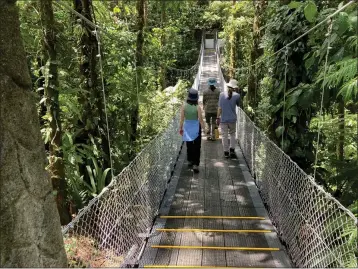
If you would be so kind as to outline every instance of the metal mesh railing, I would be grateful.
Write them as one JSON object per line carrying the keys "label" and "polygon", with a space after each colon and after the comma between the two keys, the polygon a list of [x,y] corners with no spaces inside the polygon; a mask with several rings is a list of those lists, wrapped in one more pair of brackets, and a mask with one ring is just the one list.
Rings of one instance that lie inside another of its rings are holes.
{"label": "metal mesh railing", "polygon": [[265,204],[267,205],[270,217],[277,229],[280,237],[285,242],[292,261],[299,267],[322,268],[357,267],[357,258],[355,254],[357,247],[356,235],[357,231],[357,220],[354,215],[323,189],[295,163],[275,144],[262,133],[242,110],[238,108],[238,121],[237,128],[239,144]]}
{"label": "metal mesh railing", "polygon": [[200,79],[203,61],[204,47],[204,38],[203,40],[204,35],[203,35],[201,43],[201,45],[198,57],[196,62],[191,68],[187,69],[179,69],[171,67],[167,67],[169,81],[176,81],[180,79],[194,80],[192,87],[198,90],[199,92]]}
{"label": "metal mesh railing", "polygon": [[111,184],[104,189],[101,194],[92,200],[63,231],[68,260],[71,267],[117,267],[135,263],[143,245],[144,239],[149,232],[165,191],[167,182],[174,168],[182,143],[182,138],[178,135],[179,123],[179,115],[177,115],[169,125],[165,132],[154,138],[121,173],[112,180]]}

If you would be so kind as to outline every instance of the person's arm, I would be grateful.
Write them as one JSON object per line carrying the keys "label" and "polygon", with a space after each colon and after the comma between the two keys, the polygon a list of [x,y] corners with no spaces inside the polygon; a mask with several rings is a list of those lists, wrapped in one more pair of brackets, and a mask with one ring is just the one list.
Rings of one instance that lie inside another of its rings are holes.
{"label": "person's arm", "polygon": [[221,116],[221,111],[222,111],[221,107],[218,107],[217,114],[217,118],[220,118]]}
{"label": "person's arm", "polygon": [[219,125],[220,125],[220,119],[222,110],[221,106],[222,106],[221,102],[222,104],[222,96],[220,93],[219,98],[217,113],[216,124]]}
{"label": "person's arm", "polygon": [[202,110],[200,106],[198,106],[198,116],[201,127],[204,131],[205,127],[205,126],[202,115]]}
{"label": "person's arm", "polygon": [[241,98],[240,94],[239,94],[236,100],[236,104],[239,108],[240,105],[240,102]]}
{"label": "person's arm", "polygon": [[222,99],[223,97],[221,93],[219,96],[218,107],[217,114],[217,118],[220,118],[221,117],[222,105]]}
{"label": "person's arm", "polygon": [[182,136],[183,129],[184,117],[184,105],[182,105],[181,110],[180,124],[180,128],[179,131]]}

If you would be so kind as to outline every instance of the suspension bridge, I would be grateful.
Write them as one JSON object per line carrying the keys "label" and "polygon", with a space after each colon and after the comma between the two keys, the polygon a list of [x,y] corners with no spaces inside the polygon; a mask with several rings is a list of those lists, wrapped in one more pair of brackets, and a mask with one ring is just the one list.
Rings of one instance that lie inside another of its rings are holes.
{"label": "suspension bridge", "polygon": [[[293,267],[358,267],[355,253],[357,245],[353,243],[349,232],[357,228],[357,221],[354,215],[323,189],[260,130],[242,110],[238,108],[237,136],[238,144],[236,149],[237,159],[224,159],[221,141],[202,141],[202,156],[198,174],[194,174],[187,166],[185,146],[179,134],[179,113],[175,116],[165,131],[152,140],[120,174],[113,178],[111,183],[79,213],[73,221],[62,229],[66,246],[77,245],[77,257],[69,263],[75,267],[134,267],[157,268],[203,268],[226,267],[252,268]],[[193,85],[202,95],[209,77],[216,77],[221,90],[226,91],[225,81],[220,66],[220,51],[218,39],[214,39],[215,48],[206,48],[203,40],[197,64],[188,71],[197,72]]]}

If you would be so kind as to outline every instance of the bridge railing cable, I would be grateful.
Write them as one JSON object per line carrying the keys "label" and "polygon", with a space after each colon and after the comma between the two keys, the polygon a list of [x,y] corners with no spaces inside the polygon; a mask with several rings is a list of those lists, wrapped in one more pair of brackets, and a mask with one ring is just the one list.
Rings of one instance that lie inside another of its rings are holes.
{"label": "bridge railing cable", "polygon": [[116,267],[135,263],[146,237],[150,230],[153,220],[157,214],[159,206],[177,159],[182,143],[181,138],[178,134],[179,124],[179,114],[177,114],[164,132],[153,139],[119,175],[115,177],[109,185],[82,210],[78,214],[74,220],[63,229],[64,238],[69,258],[70,265],[74,267]]}
{"label": "bridge railing cable", "polygon": [[227,91],[227,87],[223,73],[221,67],[221,62],[220,64],[221,58],[221,54],[220,50],[219,41],[218,32],[216,32],[215,40],[216,46],[217,65],[218,73],[218,84],[221,91]]}
{"label": "bridge railing cable", "polygon": [[170,77],[174,76],[175,80],[182,79],[182,78],[186,79],[190,81],[190,80],[194,79],[194,83],[193,83],[192,87],[198,90],[199,90],[201,72],[202,68],[202,64],[204,52],[204,33],[202,36],[200,49],[198,57],[196,63],[191,67],[187,69],[179,69],[172,67],[166,67],[167,69],[170,73],[169,77]]}
{"label": "bridge railing cable", "polygon": [[357,249],[357,243],[354,238],[354,233],[357,229],[357,220],[354,215],[321,187],[294,162],[254,124],[244,111],[238,108],[238,141],[251,173],[260,192],[263,201],[267,206],[270,218],[276,227],[280,237],[286,244],[288,252],[294,263],[299,267],[320,268],[357,267],[357,259],[354,254]]}
{"label": "bridge railing cable", "polygon": [[[288,253],[297,267],[320,268],[337,268],[349,267],[356,268],[358,264],[356,255],[357,249],[357,237],[358,222],[356,217],[338,201],[317,184],[314,178],[308,175],[286,154],[260,130],[242,109],[238,107],[237,137],[243,155],[249,167],[250,171],[259,190],[263,201],[267,207],[270,218],[277,229],[278,235],[286,245]],[[354,2],[350,1],[308,31],[268,57],[271,57],[287,49],[301,38],[329,20]],[[226,90],[226,84],[219,66],[219,80],[221,88]],[[220,63],[220,50],[217,44],[218,63]],[[251,65],[250,68],[263,61],[266,57]]]}

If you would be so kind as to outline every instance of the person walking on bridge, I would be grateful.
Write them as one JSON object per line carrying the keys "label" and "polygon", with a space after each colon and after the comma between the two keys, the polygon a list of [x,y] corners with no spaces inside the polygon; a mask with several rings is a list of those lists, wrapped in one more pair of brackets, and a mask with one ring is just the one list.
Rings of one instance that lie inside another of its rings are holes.
{"label": "person walking on bridge", "polygon": [[188,95],[186,103],[182,105],[181,111],[180,128],[179,132],[183,137],[183,141],[187,142],[186,143],[187,149],[187,159],[189,164],[189,168],[192,168],[195,173],[199,172],[200,155],[201,145],[201,130],[205,128],[204,122],[202,116],[202,112],[201,108],[198,104],[199,95],[197,90],[192,88],[188,91]]}
{"label": "person walking on bridge", "polygon": [[[238,88],[238,82],[232,78],[227,85],[228,91],[220,94],[216,120],[218,125],[220,125],[222,134],[222,140],[225,158],[226,157],[236,158],[235,150],[236,142],[236,123],[237,119],[236,110],[236,106],[240,106],[240,94],[237,93]],[[230,134],[230,145],[228,137]]]}
{"label": "person walking on bridge", "polygon": [[218,104],[220,93],[219,88],[218,90],[215,86],[217,82],[215,78],[209,78],[208,82],[209,88],[204,91],[203,96],[203,107],[204,107],[206,123],[208,127],[207,132],[208,140],[215,140],[215,131],[213,131],[217,128],[216,121],[216,116],[218,108]]}

